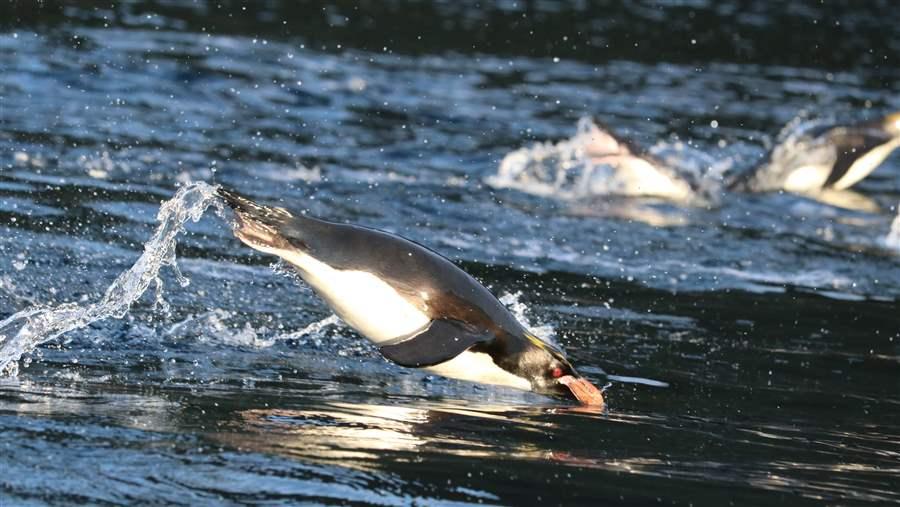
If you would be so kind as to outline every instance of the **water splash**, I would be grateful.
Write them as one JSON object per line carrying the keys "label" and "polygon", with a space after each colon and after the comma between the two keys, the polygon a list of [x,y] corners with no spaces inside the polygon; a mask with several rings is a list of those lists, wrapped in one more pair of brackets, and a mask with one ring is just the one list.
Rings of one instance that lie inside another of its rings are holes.
{"label": "water splash", "polygon": [[335,314],[312,323],[300,330],[271,336],[268,328],[264,327],[255,328],[248,322],[244,322],[240,328],[228,322],[241,316],[219,308],[198,314],[192,315],[168,327],[163,333],[164,337],[176,339],[195,339],[202,342],[207,341],[213,341],[231,346],[261,349],[271,347],[280,341],[306,339],[320,340],[324,329],[333,325],[339,325],[341,321]]}
{"label": "water splash", "polygon": [[900,205],[898,205],[898,214],[892,223],[890,231],[884,240],[885,244],[890,248],[900,252]]}
{"label": "water splash", "polygon": [[588,119],[582,119],[579,123],[577,133],[572,138],[555,143],[550,142],[540,143],[513,151],[505,156],[500,165],[497,174],[487,177],[487,183],[498,188],[512,188],[536,195],[551,196],[565,199],[577,197],[585,193],[582,181],[591,170],[591,165],[587,152],[587,148],[591,141],[591,133],[589,127],[594,124]]}
{"label": "water splash", "polygon": [[543,340],[559,348],[559,344],[555,341],[556,331],[552,325],[538,321],[532,321],[529,317],[529,308],[525,303],[520,300],[522,295],[521,291],[513,293],[504,293],[499,299],[510,311],[520,323],[537,336]]}
{"label": "water splash", "polygon": [[311,336],[319,336],[322,331],[329,326],[340,325],[341,321],[338,316],[333,314],[333,315],[312,323],[300,330],[293,332],[280,335],[274,338],[278,340],[294,340]]}
{"label": "water splash", "polygon": [[725,183],[725,175],[731,172],[736,164],[736,160],[732,154],[713,156],[689,142],[677,141],[660,141],[647,150],[650,155],[661,162],[666,166],[674,169],[679,176],[689,182],[697,200],[715,202],[719,199]]}
{"label": "water splash", "polygon": [[167,328],[162,334],[165,338],[176,339],[195,339],[200,342],[213,341],[233,346],[256,348],[265,348],[273,345],[274,341],[261,336],[267,329],[263,327],[258,329],[253,327],[249,322],[245,322],[239,327],[229,324],[229,320],[235,317],[235,313],[217,308],[209,311],[191,315]]}
{"label": "water splash", "polygon": [[163,266],[170,266],[175,272],[176,278],[182,286],[187,286],[189,282],[177,268],[175,254],[176,237],[183,231],[185,223],[189,220],[197,222],[209,206],[214,203],[221,210],[215,186],[199,182],[181,187],[172,199],[163,203],[157,217],[160,224],[151,239],[145,244],[144,251],[132,267],[120,275],[109,287],[100,301],[84,306],[73,303],[67,303],[52,307],[36,306],[16,313],[0,322],[0,375],[16,375],[18,370],[17,360],[40,344],[54,339],[67,332],[82,328],[94,322],[112,317],[121,318],[152,284],[156,286],[156,303],[167,309],[161,296],[162,284],[159,273]]}
{"label": "water splash", "polygon": [[795,169],[803,166],[828,165],[832,163],[834,154],[828,141],[816,135],[836,124],[833,118],[810,117],[805,112],[801,112],[783,127],[776,138],[767,161],[757,168],[740,176],[747,178],[746,188],[756,191],[778,190],[783,187],[788,176]]}

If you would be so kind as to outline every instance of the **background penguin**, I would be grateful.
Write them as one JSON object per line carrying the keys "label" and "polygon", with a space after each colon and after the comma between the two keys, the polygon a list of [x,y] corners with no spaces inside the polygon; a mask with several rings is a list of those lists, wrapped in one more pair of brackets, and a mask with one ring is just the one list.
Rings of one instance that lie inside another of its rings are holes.
{"label": "background penguin", "polygon": [[752,171],[739,175],[728,185],[731,190],[755,192],[783,190],[798,193],[814,193],[824,190],[845,190],[862,180],[878,167],[900,144],[900,112],[895,112],[877,120],[848,125],[821,125],[802,132],[789,134],[770,152],[767,162]]}
{"label": "background penguin", "polygon": [[589,137],[589,141],[585,148],[585,154],[594,166],[607,166],[611,171],[608,184],[616,195],[650,197],[659,197],[677,201],[687,201],[696,195],[697,189],[685,176],[672,167],[653,156],[646,150],[626,138],[619,136],[611,129],[594,119],[585,126],[579,125],[579,130],[583,130]]}
{"label": "background penguin", "polygon": [[218,193],[235,212],[237,220],[234,231],[239,239],[254,249],[279,256],[297,269],[302,278],[318,293],[345,322],[378,346],[385,357],[402,366],[424,368],[442,376],[574,398],[587,405],[603,405],[601,391],[577,374],[561,352],[527,331],[486,288],[447,259],[416,243],[382,231],[351,225],[328,222],[283,209],[259,205],[235,193],[219,188]]}
{"label": "background penguin", "polygon": [[519,189],[528,193],[575,199],[594,196],[613,197],[648,197],[680,202],[709,199],[704,192],[696,174],[686,168],[668,164],[641,147],[590,117],[584,117],[579,120],[574,137],[554,143],[538,143],[506,153],[495,174],[486,178],[487,183],[495,187]]}

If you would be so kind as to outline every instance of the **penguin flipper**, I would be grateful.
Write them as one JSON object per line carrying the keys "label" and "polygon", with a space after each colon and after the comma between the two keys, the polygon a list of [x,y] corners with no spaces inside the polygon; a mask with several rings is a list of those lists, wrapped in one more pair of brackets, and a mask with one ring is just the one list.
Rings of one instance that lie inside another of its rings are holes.
{"label": "penguin flipper", "polygon": [[418,368],[433,366],[450,360],[475,345],[488,342],[494,339],[494,333],[474,330],[460,321],[440,319],[431,322],[429,326],[418,334],[392,341],[380,347],[380,351],[384,357],[401,366]]}
{"label": "penguin flipper", "polygon": [[856,153],[855,151],[840,151],[837,156],[830,173],[827,179],[823,185],[823,188],[831,187],[846,175],[853,164],[861,155]]}
{"label": "penguin flipper", "polygon": [[[865,154],[888,140],[880,136],[856,134],[843,136],[837,144],[838,153],[829,175],[822,187],[832,187],[847,175],[854,163]],[[873,171],[877,166],[873,166],[861,177],[857,176],[857,181],[867,176],[869,172]],[[841,190],[852,185],[847,185],[839,188]]]}

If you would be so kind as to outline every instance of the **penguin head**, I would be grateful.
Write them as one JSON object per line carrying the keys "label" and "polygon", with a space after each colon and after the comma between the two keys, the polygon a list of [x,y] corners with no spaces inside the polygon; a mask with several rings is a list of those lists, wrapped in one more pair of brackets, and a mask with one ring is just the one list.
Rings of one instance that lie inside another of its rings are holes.
{"label": "penguin head", "polygon": [[526,332],[525,336],[529,346],[518,357],[518,371],[532,384],[532,390],[541,394],[575,399],[585,405],[601,406],[605,403],[601,391],[583,377],[579,375],[561,352],[530,333]]}
{"label": "penguin head", "polygon": [[893,137],[900,137],[900,111],[887,115],[884,119],[883,118],[882,127],[887,133]]}

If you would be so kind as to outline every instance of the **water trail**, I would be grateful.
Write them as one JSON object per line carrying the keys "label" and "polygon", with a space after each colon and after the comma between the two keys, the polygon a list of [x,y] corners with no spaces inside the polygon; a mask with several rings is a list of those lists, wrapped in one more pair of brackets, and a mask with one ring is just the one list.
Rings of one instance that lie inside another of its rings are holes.
{"label": "water trail", "polygon": [[278,341],[306,339],[311,337],[317,340],[322,336],[322,331],[332,325],[337,325],[341,322],[337,316],[333,315],[312,323],[300,330],[271,336],[266,336],[269,330],[265,327],[255,328],[248,322],[244,322],[242,327],[230,326],[228,321],[240,316],[223,309],[215,309],[190,316],[166,328],[161,335],[173,339],[195,339],[199,341],[214,341],[231,346],[255,348],[267,348],[275,345]]}
{"label": "water trail", "polygon": [[161,296],[162,282],[159,277],[159,271],[164,266],[169,266],[175,270],[177,279],[183,287],[190,283],[178,270],[175,257],[176,236],[184,230],[184,224],[189,220],[198,221],[208,207],[214,203],[221,209],[214,186],[199,182],[183,186],[170,201],[163,202],[157,217],[160,224],[152,237],[145,245],[144,252],[130,269],[121,274],[109,287],[100,301],[84,306],[73,303],[67,303],[52,307],[33,307],[16,313],[0,322],[0,375],[15,375],[18,369],[17,360],[41,344],[73,330],[82,328],[94,322],[112,317],[121,318],[153,283],[157,289],[157,303],[164,305]]}
{"label": "water trail", "polygon": [[890,231],[884,240],[886,245],[890,248],[900,252],[900,205],[898,205],[898,214],[892,223]]}
{"label": "water trail", "polygon": [[310,335],[317,335],[326,328],[333,325],[339,325],[341,322],[338,316],[334,314],[330,316],[310,324],[298,331],[284,334],[278,336],[274,339],[281,340],[287,340],[304,338]]}
{"label": "water trail", "polygon": [[266,331],[266,327],[256,328],[246,321],[240,327],[229,324],[229,320],[235,317],[235,313],[217,308],[206,312],[189,316],[183,320],[172,325],[161,334],[165,337],[172,339],[181,339],[190,338],[201,342],[208,341],[214,341],[232,346],[256,348],[265,348],[273,345],[275,340],[262,337],[261,333]]}

